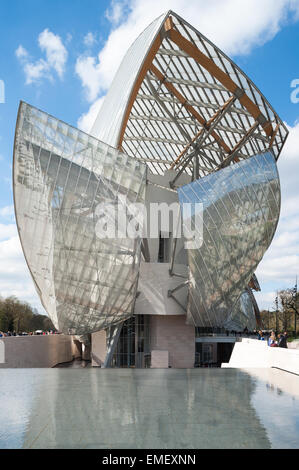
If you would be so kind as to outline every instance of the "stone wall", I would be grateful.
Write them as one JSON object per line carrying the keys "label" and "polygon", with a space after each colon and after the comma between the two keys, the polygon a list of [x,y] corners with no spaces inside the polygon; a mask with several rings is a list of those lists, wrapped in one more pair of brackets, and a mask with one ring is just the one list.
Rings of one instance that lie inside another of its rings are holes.
{"label": "stone wall", "polygon": [[97,367],[101,367],[103,364],[105,360],[106,356],[106,330],[102,330],[91,334],[91,356],[92,366]]}
{"label": "stone wall", "polygon": [[[1,350],[4,350],[4,357],[0,358],[0,368],[49,368],[61,363],[72,361],[74,357],[78,357],[78,349],[71,336],[65,335],[39,335],[33,336],[10,337],[0,338]],[[3,358],[5,362],[2,362]]]}
{"label": "stone wall", "polygon": [[169,366],[175,368],[193,368],[195,360],[195,327],[186,324],[186,315],[174,316],[175,315],[160,316],[156,316],[151,316],[150,325],[151,351],[168,351],[169,362]]}
{"label": "stone wall", "polygon": [[169,355],[168,351],[166,351],[152,350],[151,355],[151,368],[168,368],[169,366]]}

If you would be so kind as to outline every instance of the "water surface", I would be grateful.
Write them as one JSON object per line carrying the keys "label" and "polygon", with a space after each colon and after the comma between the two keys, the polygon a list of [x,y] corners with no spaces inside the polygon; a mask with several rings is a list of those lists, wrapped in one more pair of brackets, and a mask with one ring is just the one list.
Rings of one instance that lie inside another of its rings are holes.
{"label": "water surface", "polygon": [[299,377],[282,371],[264,369],[248,371],[233,369],[203,369],[177,370],[70,368],[48,369],[4,369],[0,371],[0,448],[102,448],[106,449],[121,448],[168,449],[239,448],[299,448]]}

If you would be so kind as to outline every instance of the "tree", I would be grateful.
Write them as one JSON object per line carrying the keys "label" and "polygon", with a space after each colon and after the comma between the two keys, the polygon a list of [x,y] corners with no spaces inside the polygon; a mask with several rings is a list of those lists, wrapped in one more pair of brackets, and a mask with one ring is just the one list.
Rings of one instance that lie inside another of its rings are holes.
{"label": "tree", "polygon": [[51,321],[47,316],[39,314],[37,310],[31,307],[28,303],[20,301],[16,297],[12,296],[4,299],[0,296],[0,331],[6,331],[27,332],[34,331],[38,329],[44,330],[55,329]]}
{"label": "tree", "polygon": [[292,313],[288,307],[286,300],[288,296],[288,291],[289,289],[285,290],[282,290],[278,291],[277,296],[277,304],[278,308],[277,309],[278,321],[279,329],[281,329],[285,331],[289,330],[291,326],[291,322],[293,314]]}
{"label": "tree", "polygon": [[295,288],[282,289],[278,291],[274,303],[273,309],[267,311],[265,310],[261,311],[261,316],[264,328],[270,330],[277,331],[288,331],[292,330],[294,324],[294,330],[296,330],[295,326],[297,327],[296,323],[297,317],[299,314],[299,293],[297,293],[297,286],[293,287]]}
{"label": "tree", "polygon": [[299,318],[299,294],[297,291],[297,281],[296,284],[294,288],[290,289],[286,289],[279,292],[280,300],[281,298],[281,303],[283,307],[283,311],[284,311],[286,315],[288,315],[294,319],[294,332],[296,337],[297,329],[297,315]]}
{"label": "tree", "polygon": [[270,310],[262,310],[260,313],[262,321],[263,328],[267,330],[270,330],[275,329],[275,318],[272,311],[271,313]]}
{"label": "tree", "polygon": [[0,330],[3,331],[12,331],[14,328],[14,319],[13,312],[9,305],[6,301],[6,299],[0,298]]}

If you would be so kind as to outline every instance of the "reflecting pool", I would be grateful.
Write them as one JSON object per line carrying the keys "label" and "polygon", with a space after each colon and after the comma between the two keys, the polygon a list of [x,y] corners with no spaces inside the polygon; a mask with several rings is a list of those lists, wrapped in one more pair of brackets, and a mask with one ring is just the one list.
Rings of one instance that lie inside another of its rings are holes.
{"label": "reflecting pool", "polygon": [[247,370],[229,369],[152,370],[132,369],[55,368],[51,369],[4,369],[0,371],[0,448],[101,448],[108,449],[119,448],[170,449],[237,448],[299,448],[299,376],[272,369]]}

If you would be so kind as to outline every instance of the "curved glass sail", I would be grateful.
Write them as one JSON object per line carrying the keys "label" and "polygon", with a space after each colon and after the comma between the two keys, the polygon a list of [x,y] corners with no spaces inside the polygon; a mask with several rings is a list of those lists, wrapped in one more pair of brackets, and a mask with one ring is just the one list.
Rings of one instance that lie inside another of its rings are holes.
{"label": "curved glass sail", "polygon": [[242,157],[246,158],[271,148],[277,160],[289,132],[285,125],[265,98],[245,73],[215,45],[173,11],[169,11],[152,22],[136,39],[126,53],[108,91],[91,130],[93,135],[108,144],[121,149],[126,153],[145,162],[152,173],[163,175],[166,170],[183,167],[184,172],[191,175],[193,166],[187,162],[196,144],[205,152],[198,152],[197,178],[205,176],[222,164],[223,160],[241,149]]}
{"label": "curved glass sail", "polygon": [[165,14],[160,16],[147,27],[138,37],[130,47],[120,65],[100,110],[91,131],[91,133],[108,144],[116,147],[118,144],[118,139],[121,126],[131,94],[133,86],[147,54],[162,25],[167,15]]}
{"label": "curved glass sail", "polygon": [[117,323],[129,317],[133,311],[139,271],[140,253],[140,236],[129,238],[126,233],[113,231],[118,229],[115,219],[117,213],[128,214],[129,204],[144,203],[146,175],[146,166],[96,139],[26,104],[21,102],[17,123],[14,153],[14,194],[17,223],[24,253],[39,295],[44,306],[57,329],[78,334],[95,331]]}
{"label": "curved glass sail", "polygon": [[189,323],[206,327],[224,326],[231,313],[273,238],[279,218],[280,208],[280,186],[276,162],[271,152],[266,152],[237,163],[191,183],[178,189],[178,193],[182,211],[184,234],[187,240],[191,238],[192,217],[196,227],[197,221],[184,207],[185,203],[203,204],[202,229],[203,244],[197,249],[188,249],[188,257],[190,273],[189,295],[187,317]]}
{"label": "curved glass sail", "polygon": [[252,300],[252,294],[246,289],[241,295],[234,308],[230,316],[224,325],[225,329],[232,331],[243,331],[246,327],[248,331],[253,331],[256,327],[257,323],[256,318],[256,314]]}

